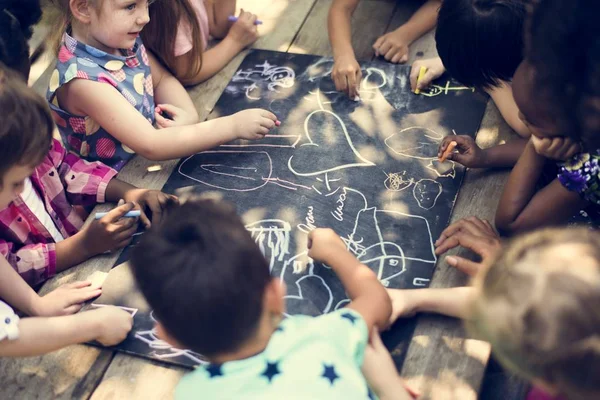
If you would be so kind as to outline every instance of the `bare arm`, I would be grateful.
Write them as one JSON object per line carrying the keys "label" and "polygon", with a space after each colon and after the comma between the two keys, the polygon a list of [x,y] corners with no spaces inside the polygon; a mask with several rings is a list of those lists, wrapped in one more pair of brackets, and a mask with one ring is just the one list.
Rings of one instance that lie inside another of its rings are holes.
{"label": "bare arm", "polygon": [[330,229],[316,229],[309,234],[309,251],[308,255],[316,260],[323,262],[333,269],[341,281],[351,301],[348,307],[360,313],[364,319],[370,332],[373,327],[384,328],[388,322],[391,312],[391,306],[390,299],[386,291],[373,272],[366,266],[360,263],[347,249],[337,234]]}
{"label": "bare arm", "polygon": [[0,279],[0,298],[13,307],[29,315],[37,315],[37,311],[36,306],[39,300],[39,296],[23,279],[4,258],[0,256],[0,275],[3,279]]}
{"label": "bare arm", "polygon": [[445,288],[407,289],[387,289],[392,302],[392,306],[393,310],[391,323],[395,322],[397,318],[405,316],[411,316],[417,313],[424,312],[440,314],[463,319],[467,319],[469,306],[474,297],[474,289],[471,287],[456,287],[452,288]]}
{"label": "bare arm", "polygon": [[156,104],[170,104],[183,110],[191,117],[190,121],[195,123],[199,122],[197,111],[188,93],[179,81],[157,61],[154,55],[150,51],[148,54],[153,81],[155,101]]}
{"label": "bare arm", "polygon": [[132,319],[130,314],[115,307],[105,307],[105,308],[67,316],[44,318],[40,317],[24,318],[19,321],[19,337],[15,340],[0,340],[0,356],[13,357],[23,357],[39,355],[54,351],[69,345],[97,340],[106,345],[113,345],[123,340],[132,327]]}
{"label": "bare arm", "polygon": [[352,47],[351,38],[351,17],[357,6],[360,0],[334,0],[328,15],[328,31],[334,57],[337,58],[343,55],[348,55],[355,59],[355,54]]}
{"label": "bare arm", "polygon": [[397,29],[404,31],[406,36],[411,43],[432,29],[436,26],[438,13],[441,4],[441,0],[429,0],[420,7],[406,23]]}
{"label": "bare arm", "polygon": [[227,20],[230,15],[235,15],[236,4],[236,0],[204,0],[204,1],[208,16],[210,33],[214,38],[221,39],[226,36],[232,23]]}
{"label": "bare arm", "polygon": [[506,82],[502,82],[500,87],[487,90],[487,92],[493,100],[504,119],[511,128],[522,138],[529,138],[531,135],[529,128],[523,123],[519,117],[519,110],[515,102],[513,97],[511,84]]}
{"label": "bare arm", "polygon": [[536,185],[542,173],[546,159],[538,154],[530,140],[513,170],[505,187],[496,212],[496,228],[506,234],[511,234],[563,222],[573,215],[587,204],[577,193],[569,191],[556,179],[536,193]]}

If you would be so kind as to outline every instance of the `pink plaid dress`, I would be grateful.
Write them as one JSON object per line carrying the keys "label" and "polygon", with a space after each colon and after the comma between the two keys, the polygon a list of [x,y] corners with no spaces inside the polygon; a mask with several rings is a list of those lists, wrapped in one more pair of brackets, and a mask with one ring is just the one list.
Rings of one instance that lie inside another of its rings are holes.
{"label": "pink plaid dress", "polygon": [[[59,141],[54,139],[49,153],[41,164],[34,170],[31,179],[34,188],[40,196],[48,213],[63,237],[68,238],[79,231],[84,222],[73,206],[91,206],[105,201],[105,192],[109,182],[117,174],[115,170],[99,162],[88,162],[71,153],[67,153]],[[54,239],[44,226],[18,196],[9,206],[0,211],[0,252],[26,281],[33,287],[53,276],[56,270],[56,256]]]}

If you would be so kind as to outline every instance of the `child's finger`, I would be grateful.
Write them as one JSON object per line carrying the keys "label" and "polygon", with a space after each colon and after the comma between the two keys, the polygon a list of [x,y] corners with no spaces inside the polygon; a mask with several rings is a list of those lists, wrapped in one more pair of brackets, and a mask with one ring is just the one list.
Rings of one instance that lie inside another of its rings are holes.
{"label": "child's finger", "polygon": [[78,282],[68,283],[70,284],[65,284],[64,287],[70,289],[78,289],[87,287],[91,286],[92,282],[90,281],[76,281]]}
{"label": "child's finger", "polygon": [[162,111],[166,112],[172,116],[174,117],[180,114],[182,110],[182,109],[171,104],[165,103],[167,104],[159,104],[157,107]]}
{"label": "child's finger", "polygon": [[391,62],[396,64],[397,63],[401,62],[399,61],[405,56],[401,53],[396,53],[392,58]]}
{"label": "child's finger", "polygon": [[74,314],[78,312],[82,309],[83,305],[84,304],[74,304],[67,307],[63,310],[64,315],[69,315]]}
{"label": "child's finger", "polygon": [[418,82],[417,88],[421,90],[429,86],[434,79],[436,78],[435,74],[436,73],[430,69],[432,68],[429,68],[426,72],[422,79]]}
{"label": "child's finger", "polygon": [[408,54],[406,53],[400,58],[399,63],[403,64],[407,62],[409,58]]}
{"label": "child's finger", "polygon": [[95,289],[91,290],[85,290],[73,291],[70,297],[69,296],[69,301],[70,305],[79,304],[83,303],[98,296],[102,293],[102,289]]}
{"label": "child's finger", "polygon": [[413,63],[410,73],[410,77],[411,90],[414,91],[417,87],[417,83],[418,77],[420,70],[421,64],[419,63]]}
{"label": "child's finger", "polygon": [[[145,228],[148,229],[151,227],[151,222],[150,220],[144,211],[145,210],[139,210],[141,211],[139,219]],[[152,211],[152,208],[151,209]]]}
{"label": "child's finger", "polygon": [[169,127],[172,122],[162,116],[159,112],[155,112],[155,117],[156,123],[159,127],[164,129],[165,128]]}
{"label": "child's finger", "polygon": [[128,202],[111,210],[103,217],[99,220],[105,223],[113,223],[124,216],[128,212],[132,210],[136,205],[132,202]]}
{"label": "child's finger", "polygon": [[455,256],[446,256],[445,260],[447,264],[459,270],[467,275],[472,276],[476,275],[481,268],[481,264],[472,261],[461,257]]}
{"label": "child's finger", "polygon": [[375,52],[375,55],[378,56],[380,55],[380,50],[379,50],[384,40],[384,36],[380,36],[375,42],[373,45],[373,48]]}
{"label": "child's finger", "polygon": [[351,99],[354,99],[358,94],[357,78],[356,74],[355,74],[350,73],[347,77],[348,83],[348,94]]}

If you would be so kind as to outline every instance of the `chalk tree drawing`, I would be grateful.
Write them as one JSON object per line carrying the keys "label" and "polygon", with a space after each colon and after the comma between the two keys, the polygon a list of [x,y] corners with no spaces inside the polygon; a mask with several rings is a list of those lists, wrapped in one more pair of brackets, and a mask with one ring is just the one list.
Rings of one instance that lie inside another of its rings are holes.
{"label": "chalk tree drawing", "polygon": [[[288,67],[272,65],[266,60],[263,64],[257,65],[252,69],[238,70],[232,79],[231,83],[241,83],[246,97],[251,100],[260,100],[262,97],[261,90],[266,87],[269,92],[277,92],[283,88],[290,88],[294,86],[296,76],[294,70]],[[225,91],[235,92],[235,85],[228,85]]]}
{"label": "chalk tree drawing", "polygon": [[[151,356],[160,359],[168,359],[180,357],[185,357],[199,365],[208,363],[203,358],[203,356],[190,350],[176,348],[159,338],[156,330],[154,327],[149,330],[141,330],[134,333],[135,338],[147,344],[153,351]],[[151,311],[150,316],[153,322],[157,322],[156,321]]]}

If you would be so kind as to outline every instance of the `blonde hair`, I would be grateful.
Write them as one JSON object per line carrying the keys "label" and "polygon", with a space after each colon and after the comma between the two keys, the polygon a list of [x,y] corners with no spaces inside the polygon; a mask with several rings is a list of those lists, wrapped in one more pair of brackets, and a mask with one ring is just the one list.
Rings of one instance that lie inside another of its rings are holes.
{"label": "blonde hair", "polygon": [[[49,38],[49,42],[50,48],[54,49],[55,53],[58,54],[61,44],[63,35],[71,24],[73,20],[73,17],[70,6],[70,0],[49,0],[50,4],[52,5],[53,11],[50,19],[52,20],[51,26],[55,27]],[[100,11],[104,0],[85,0]]]}
{"label": "blonde hair", "polygon": [[600,398],[600,234],[583,228],[566,229],[548,229],[532,233],[513,239],[493,263],[476,278],[475,285],[478,295],[472,306],[469,327],[475,334],[490,342],[494,353],[503,364],[530,379],[536,378],[556,387],[571,400],[584,400]]}
{"label": "blonde hair", "polygon": [[189,59],[190,65],[188,69],[183,76],[178,76],[178,79],[185,81],[191,80],[200,73],[202,66],[202,34],[197,15],[189,0],[159,0],[154,2],[150,8],[150,21],[141,32],[141,36],[145,46],[152,51],[155,56],[175,75],[175,69],[176,57],[174,51],[177,35],[181,21],[191,27],[191,40],[193,44],[192,49],[184,56]]}

